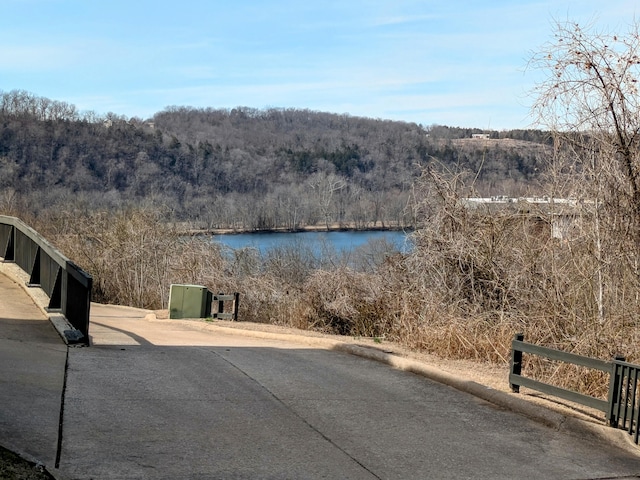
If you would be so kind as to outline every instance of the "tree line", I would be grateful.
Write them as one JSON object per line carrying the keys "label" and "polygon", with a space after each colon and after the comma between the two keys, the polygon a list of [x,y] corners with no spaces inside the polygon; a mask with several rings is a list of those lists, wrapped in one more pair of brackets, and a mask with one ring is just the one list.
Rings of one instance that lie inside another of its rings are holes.
{"label": "tree line", "polygon": [[[347,225],[362,228],[380,226],[412,227],[415,221],[408,206],[411,202],[412,186],[422,167],[429,165],[456,172],[467,171],[476,178],[474,189],[483,194],[518,194],[530,188],[540,171],[548,138],[542,131],[491,132],[492,142],[463,145],[455,141],[470,137],[476,130],[357,117],[299,109],[254,109],[243,107],[232,109],[169,107],[148,119],[128,118],[111,113],[101,116],[91,112],[81,112],[66,102],[51,100],[23,91],[0,92],[0,206],[6,211],[17,208],[34,213],[68,204],[89,210],[123,207],[129,205],[151,205],[162,208],[173,219],[208,228],[256,229],[299,228],[309,225]],[[527,139],[515,147],[499,142],[501,138]]]}

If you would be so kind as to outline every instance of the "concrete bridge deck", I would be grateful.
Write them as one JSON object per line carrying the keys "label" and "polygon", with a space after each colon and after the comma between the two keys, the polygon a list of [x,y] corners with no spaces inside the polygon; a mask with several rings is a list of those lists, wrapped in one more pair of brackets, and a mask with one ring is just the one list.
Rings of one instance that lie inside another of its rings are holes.
{"label": "concrete bridge deck", "polygon": [[156,320],[143,310],[92,305],[91,347],[67,347],[47,319],[17,281],[0,274],[0,444],[40,461],[60,479],[290,478],[415,479],[505,478],[550,479],[640,478],[640,457],[629,449],[615,447],[595,436],[549,427],[445,385],[385,365],[290,337],[260,338],[209,326],[202,322]]}

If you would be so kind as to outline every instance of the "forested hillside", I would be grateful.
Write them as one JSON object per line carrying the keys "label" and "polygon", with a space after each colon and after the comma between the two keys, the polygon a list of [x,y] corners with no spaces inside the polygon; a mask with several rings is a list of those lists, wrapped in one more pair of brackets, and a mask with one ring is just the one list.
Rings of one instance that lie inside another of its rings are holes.
{"label": "forested hillside", "polygon": [[176,220],[191,221],[204,228],[232,228],[243,229],[298,228],[308,225],[413,226],[410,203],[413,182],[428,163],[451,172],[466,172],[478,195],[520,195],[531,188],[544,166],[549,135],[538,131],[490,132],[490,139],[471,139],[471,135],[483,130],[414,124],[305,110],[236,108],[230,110],[209,108],[169,107],[146,120],[109,114],[105,116],[78,112],[73,105],[40,97],[22,91],[0,92],[0,209],[6,212],[16,208],[36,213],[43,209],[70,206],[89,210],[143,204],[163,208]]}

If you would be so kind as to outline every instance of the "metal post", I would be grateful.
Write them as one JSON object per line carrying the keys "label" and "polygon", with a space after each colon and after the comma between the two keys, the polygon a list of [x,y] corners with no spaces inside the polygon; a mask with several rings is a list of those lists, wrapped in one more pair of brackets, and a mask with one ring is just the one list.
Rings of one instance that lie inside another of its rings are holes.
{"label": "metal post", "polygon": [[[515,350],[512,343],[512,351],[510,365],[510,371],[512,375],[520,375],[522,368],[522,351]],[[519,393],[520,386],[516,384],[512,383],[510,385],[513,393]],[[523,341],[524,337],[523,333],[519,333],[514,336],[514,341]]]}
{"label": "metal post", "polygon": [[234,321],[238,321],[238,316],[239,296],[239,292],[235,292],[234,294],[233,309],[233,319]]}
{"label": "metal post", "polygon": [[[218,313],[224,313],[224,301],[220,299],[218,301]],[[220,297],[224,295],[224,293],[220,292],[219,295]]]}
{"label": "metal post", "polygon": [[609,407],[608,421],[610,426],[616,428],[618,427],[620,408],[622,400],[622,393],[620,388],[621,384],[621,374],[620,376],[621,366],[618,362],[625,362],[625,357],[617,355],[612,363],[612,367],[608,397]]}
{"label": "metal post", "polygon": [[4,257],[4,262],[15,262],[15,230],[16,230],[14,226],[8,226],[8,236],[6,240],[6,245],[0,245],[0,247],[4,247],[4,251],[0,250],[0,256]]}

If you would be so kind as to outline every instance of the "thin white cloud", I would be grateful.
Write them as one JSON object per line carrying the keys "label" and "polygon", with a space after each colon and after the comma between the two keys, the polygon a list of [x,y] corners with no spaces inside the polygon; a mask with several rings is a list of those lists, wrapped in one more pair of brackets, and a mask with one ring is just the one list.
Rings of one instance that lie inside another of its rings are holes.
{"label": "thin white cloud", "polygon": [[74,56],[73,51],[63,46],[47,45],[0,45],[0,71],[10,72],[8,71],[31,72],[46,70],[58,70],[68,67],[74,63]]}
{"label": "thin white cloud", "polygon": [[394,26],[412,24],[427,21],[435,21],[443,19],[441,15],[433,14],[423,14],[421,15],[402,15],[383,17],[379,17],[373,18],[365,24],[371,27]]}

